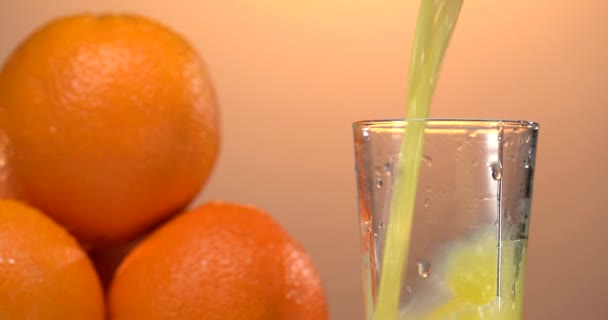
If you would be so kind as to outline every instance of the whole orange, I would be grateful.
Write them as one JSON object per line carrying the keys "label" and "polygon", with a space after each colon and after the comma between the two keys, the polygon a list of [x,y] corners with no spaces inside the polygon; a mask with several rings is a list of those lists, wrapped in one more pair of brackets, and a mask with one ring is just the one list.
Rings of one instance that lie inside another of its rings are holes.
{"label": "whole orange", "polygon": [[108,307],[110,319],[115,320],[145,319],[150,320],[199,320],[324,320],[328,318],[326,301],[320,278],[313,265],[311,259],[301,246],[264,212],[252,207],[228,203],[212,202],[180,215],[161,227],[135,247],[118,268],[109,290]]}
{"label": "whole orange", "polygon": [[13,172],[11,189],[23,199],[52,217],[85,243],[100,246],[126,241],[163,220],[189,203],[205,183],[217,158],[219,141],[218,110],[212,85],[203,62],[192,46],[181,36],[158,23],[143,17],[128,15],[79,15],[54,20],[35,32],[20,45],[9,58],[0,73],[0,129],[8,139],[10,150],[8,162]]}
{"label": "whole orange", "polygon": [[92,264],[85,253],[79,246],[76,240],[61,227],[40,212],[25,205],[11,200],[0,200],[0,319],[9,320],[33,319],[40,320],[104,320],[104,302],[102,290]]}

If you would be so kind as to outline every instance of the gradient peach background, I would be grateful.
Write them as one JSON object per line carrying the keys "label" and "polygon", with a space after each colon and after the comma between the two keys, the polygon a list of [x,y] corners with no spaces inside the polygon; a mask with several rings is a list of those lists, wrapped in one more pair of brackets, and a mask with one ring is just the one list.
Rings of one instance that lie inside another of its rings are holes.
{"label": "gradient peach background", "polygon": [[[410,47],[419,0],[230,0],[116,0],[96,1],[0,0],[0,61],[4,60],[21,39],[46,20],[64,14],[88,11],[130,11],[156,18],[185,35],[204,56],[212,72],[222,106],[224,144],[219,166],[198,202],[213,198],[249,202],[269,211],[310,250],[325,281],[333,320],[362,319],[362,309],[355,185],[350,122],[365,118],[403,117]],[[541,122],[526,292],[525,318],[531,320],[554,319],[608,319],[608,225],[606,188],[602,183],[608,175],[605,120],[608,115],[608,3],[604,0],[467,0],[445,64],[432,111],[432,117],[517,118]]]}

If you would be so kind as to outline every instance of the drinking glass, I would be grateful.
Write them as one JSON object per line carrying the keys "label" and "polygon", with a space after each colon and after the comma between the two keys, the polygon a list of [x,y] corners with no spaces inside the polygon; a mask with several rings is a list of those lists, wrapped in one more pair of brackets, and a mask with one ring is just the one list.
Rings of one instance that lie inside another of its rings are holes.
{"label": "drinking glass", "polygon": [[404,194],[392,194],[402,139],[408,132],[408,124],[423,121],[425,129],[423,148],[409,247],[400,298],[400,319],[427,320],[516,320],[521,318],[523,283],[538,130],[538,125],[530,121],[453,119],[425,119],[421,120],[394,120],[360,121],[353,124],[359,211],[366,318],[371,320],[383,268],[383,257],[387,228],[391,222],[389,211],[391,197],[400,197]]}

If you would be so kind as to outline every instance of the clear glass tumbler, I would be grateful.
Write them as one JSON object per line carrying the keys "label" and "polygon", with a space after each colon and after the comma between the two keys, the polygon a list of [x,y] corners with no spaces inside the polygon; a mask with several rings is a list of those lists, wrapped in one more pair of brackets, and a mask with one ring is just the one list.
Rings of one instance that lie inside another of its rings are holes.
{"label": "clear glass tumbler", "polygon": [[375,299],[382,274],[384,249],[387,226],[391,223],[389,205],[392,193],[402,138],[413,121],[425,121],[424,149],[419,177],[408,258],[400,298],[400,319],[413,320],[516,320],[521,318],[523,282],[538,128],[536,123],[524,121],[456,120],[428,119],[424,120],[409,120],[361,121],[353,124],[354,134],[366,315],[366,319],[373,319]]}

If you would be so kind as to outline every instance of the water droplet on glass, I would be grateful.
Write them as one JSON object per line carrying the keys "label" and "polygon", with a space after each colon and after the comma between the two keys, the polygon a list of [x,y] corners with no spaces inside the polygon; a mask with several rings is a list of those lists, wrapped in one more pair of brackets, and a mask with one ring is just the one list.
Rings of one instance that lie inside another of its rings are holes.
{"label": "water droplet on glass", "polygon": [[383,229],[384,225],[383,221],[381,221],[378,228],[381,229]]}
{"label": "water droplet on glass", "polygon": [[528,156],[524,159],[523,164],[524,168],[529,169],[531,166],[531,158],[532,157]]}
{"label": "water droplet on glass", "polygon": [[369,129],[365,128],[364,130],[363,128],[362,135],[364,140],[367,141],[371,138],[370,137]]}
{"label": "water droplet on glass", "polygon": [[510,145],[510,141],[508,139],[503,142],[503,146],[506,148]]}
{"label": "water droplet on glass", "polygon": [[425,188],[425,191],[428,192],[432,192],[432,187],[431,185],[427,185]]}
{"label": "water droplet on glass", "polygon": [[425,198],[424,201],[424,208],[428,208],[430,205],[430,200],[427,198]]}
{"label": "water droplet on glass", "polygon": [[423,278],[427,278],[430,276],[431,272],[431,265],[429,262],[425,261],[419,261],[417,264],[418,274]]}
{"label": "water droplet on glass", "polygon": [[377,189],[378,188],[382,188],[383,184],[383,182],[381,178],[379,177],[377,177],[376,182]]}
{"label": "water droplet on glass", "polygon": [[495,164],[490,165],[490,169],[492,177],[495,181],[501,180],[502,176],[501,175],[501,169],[499,164],[497,163],[493,163]]}
{"label": "water droplet on glass", "polygon": [[374,233],[374,237],[378,237],[378,233]]}
{"label": "water droplet on glass", "polygon": [[410,293],[414,292],[413,291],[412,287],[410,286],[406,286],[406,291]]}
{"label": "water droplet on glass", "polygon": [[493,171],[492,174],[492,178],[497,181],[502,179],[500,171]]}
{"label": "water droplet on glass", "polygon": [[522,182],[520,185],[520,196],[523,196],[524,194],[524,185]]}
{"label": "water droplet on glass", "polygon": [[392,171],[392,163],[390,162],[388,162],[384,164],[383,168],[386,173],[391,173]]}
{"label": "water droplet on glass", "polygon": [[529,143],[531,139],[531,135],[527,135],[526,138],[525,142],[526,142],[527,145]]}
{"label": "water droplet on glass", "polygon": [[432,157],[428,156],[429,155],[424,155],[423,158],[423,160],[427,166],[427,167],[431,167],[432,165]]}
{"label": "water droplet on glass", "polygon": [[463,144],[462,143],[458,143],[457,146],[457,151],[461,151],[463,148]]}

